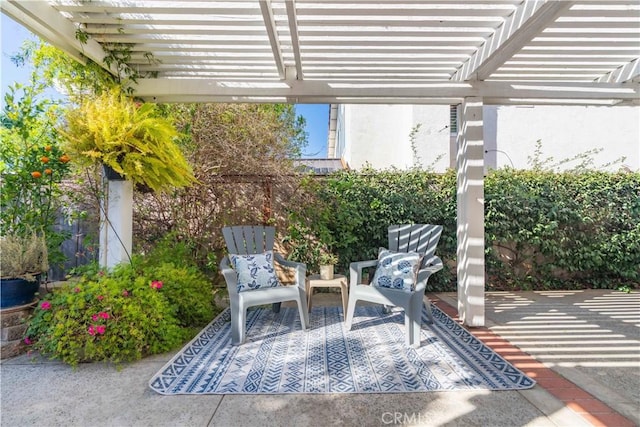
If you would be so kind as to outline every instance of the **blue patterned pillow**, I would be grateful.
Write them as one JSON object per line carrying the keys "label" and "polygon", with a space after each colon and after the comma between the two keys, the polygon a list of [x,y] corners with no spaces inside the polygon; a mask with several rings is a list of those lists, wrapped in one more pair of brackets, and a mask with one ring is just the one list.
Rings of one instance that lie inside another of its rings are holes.
{"label": "blue patterned pillow", "polygon": [[273,260],[273,251],[268,251],[262,254],[242,255],[230,254],[229,258],[236,272],[237,278],[237,291],[240,292],[264,288],[280,286],[274,267]]}
{"label": "blue patterned pillow", "polygon": [[414,291],[416,285],[417,275],[423,256],[414,252],[393,252],[381,247],[379,250],[378,263],[371,285],[376,287],[402,290],[408,292]]}

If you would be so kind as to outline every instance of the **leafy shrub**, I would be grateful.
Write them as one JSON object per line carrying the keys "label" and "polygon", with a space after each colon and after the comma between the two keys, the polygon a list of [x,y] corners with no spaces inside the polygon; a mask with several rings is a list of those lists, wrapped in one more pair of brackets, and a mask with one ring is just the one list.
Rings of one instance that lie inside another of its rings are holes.
{"label": "leafy shrub", "polygon": [[571,173],[501,170],[486,176],[485,189],[487,272],[505,287],[540,289],[550,288],[615,287],[640,281],[640,174],[595,172]]}
{"label": "leafy shrub", "polygon": [[161,237],[153,241],[153,246],[143,258],[139,258],[138,262],[145,260],[145,264],[159,264],[163,262],[171,262],[179,265],[194,266],[198,266],[194,256],[196,243],[191,240],[189,236],[181,236],[176,233],[171,232],[165,234]]}
{"label": "leafy shrub", "polygon": [[[556,289],[638,287],[640,281],[640,174],[591,171],[556,173],[549,171],[520,171],[505,169],[490,172],[485,179],[485,224],[487,289]],[[390,224],[413,223],[441,224],[445,227],[436,252],[449,267],[430,278],[429,289],[435,291],[456,291],[456,176],[454,171],[438,174],[416,170],[403,171],[395,170],[380,171],[364,170],[336,173],[325,179],[306,182],[304,187],[316,200],[289,213],[291,224],[283,240],[293,255],[304,260],[305,252],[314,248],[310,242],[328,232],[341,262],[339,269],[346,272],[350,262],[376,258],[377,247],[387,245],[387,228]]]}
{"label": "leafy shrub", "polygon": [[127,283],[126,290],[121,281],[111,278],[107,278],[97,281],[87,281],[59,289],[48,295],[46,300],[42,301],[35,311],[27,333],[27,340],[34,340],[36,349],[72,365],[85,361],[107,361],[118,362],[136,360],[146,355],[167,351],[181,343],[187,337],[184,330],[180,328],[166,300],[142,278]]}
{"label": "leafy shrub", "polygon": [[152,257],[142,258],[134,257],[133,261],[134,269],[127,265],[120,266],[113,271],[112,276],[125,282],[133,280],[137,277],[145,277],[148,281],[159,280],[163,283],[163,295],[167,300],[172,310],[172,314],[176,317],[181,326],[204,326],[214,317],[213,304],[213,297],[211,285],[207,277],[194,266],[177,266],[171,262],[162,261],[158,262]]}
{"label": "leafy shrub", "polygon": [[[315,194],[315,201],[304,206],[290,214],[291,225],[284,240],[295,254],[309,247],[309,235],[324,241],[330,240],[340,260],[338,271],[348,272],[350,262],[361,260],[376,259],[378,248],[388,246],[387,229],[390,224],[417,223],[441,224],[445,227],[436,253],[445,261],[455,259],[456,248],[455,197],[455,173],[438,174],[416,170],[402,171],[397,170],[377,171],[368,169],[361,171],[349,171],[333,174],[325,179],[305,182],[306,191]],[[436,290],[449,290],[453,271],[445,269],[430,278],[430,288]],[[327,233],[331,234],[330,238],[322,237]],[[305,254],[299,253],[297,257],[302,258]]]}
{"label": "leafy shrub", "polygon": [[147,355],[164,352],[176,347],[194,334],[193,326],[201,326],[212,319],[214,314],[211,287],[206,278],[193,267],[177,267],[170,263],[155,264],[135,256],[133,265],[120,265],[108,274],[101,271],[58,289],[47,295],[35,311],[27,332],[27,341],[33,341],[34,347],[42,352],[72,365],[85,361],[104,361],[119,362],[136,360]]}
{"label": "leafy shrub", "polygon": [[297,197],[298,177],[293,175],[295,167],[289,159],[297,157],[303,150],[307,139],[304,129],[304,118],[295,115],[293,105],[281,104],[175,104],[167,106],[176,120],[176,126],[184,136],[182,144],[194,169],[198,184],[169,194],[155,194],[137,195],[134,205],[134,225],[136,240],[141,246],[154,247],[159,237],[172,232],[193,247],[192,257],[201,269],[214,280],[221,280],[217,267],[225,246],[221,228],[226,225],[260,224],[272,220],[282,230],[286,229],[286,208],[301,203]]}

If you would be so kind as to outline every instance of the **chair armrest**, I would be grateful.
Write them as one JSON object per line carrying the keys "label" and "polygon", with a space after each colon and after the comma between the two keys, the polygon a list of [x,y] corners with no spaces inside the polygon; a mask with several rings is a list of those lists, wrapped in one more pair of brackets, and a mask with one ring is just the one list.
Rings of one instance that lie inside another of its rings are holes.
{"label": "chair armrest", "polygon": [[362,278],[362,271],[364,268],[373,267],[378,264],[378,260],[368,260],[366,261],[362,261],[354,262],[350,263],[350,287],[355,286],[361,284]]}
{"label": "chair armrest", "polygon": [[306,264],[292,261],[284,259],[280,253],[274,253],[274,261],[286,267],[295,268],[296,272],[296,285],[306,291]]}
{"label": "chair armrest", "polygon": [[432,256],[432,257],[425,261],[424,260],[424,265],[421,269],[427,269],[434,273],[442,269],[443,267],[443,263],[441,259],[437,256]]}
{"label": "chair armrest", "polygon": [[427,260],[424,267],[418,271],[415,292],[425,292],[427,283],[430,276],[443,268],[443,262],[438,256],[434,256]]}
{"label": "chair armrest", "polygon": [[282,255],[274,252],[274,260],[280,264],[287,267],[298,268],[296,267],[301,266],[306,269],[306,265],[303,263],[301,263],[289,260],[284,259]]}
{"label": "chair armrest", "polygon": [[224,256],[221,261],[219,266],[220,270],[225,280],[229,294],[238,294],[237,287],[237,276],[235,270],[231,267],[229,258],[228,256]]}

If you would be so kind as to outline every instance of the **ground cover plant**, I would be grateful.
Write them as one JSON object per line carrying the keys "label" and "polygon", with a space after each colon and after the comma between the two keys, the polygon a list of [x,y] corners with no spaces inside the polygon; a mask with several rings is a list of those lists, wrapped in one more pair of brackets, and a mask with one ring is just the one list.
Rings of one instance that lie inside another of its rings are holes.
{"label": "ground cover plant", "polygon": [[215,314],[212,289],[209,280],[193,266],[178,266],[173,263],[146,257],[135,256],[131,264],[120,265],[108,272],[97,268],[87,268],[78,281],[71,281],[43,297],[30,320],[25,342],[46,355],[61,360],[74,366],[81,362],[96,361],[107,361],[117,363],[136,360],[148,355],[161,353],[177,347],[195,335]]}

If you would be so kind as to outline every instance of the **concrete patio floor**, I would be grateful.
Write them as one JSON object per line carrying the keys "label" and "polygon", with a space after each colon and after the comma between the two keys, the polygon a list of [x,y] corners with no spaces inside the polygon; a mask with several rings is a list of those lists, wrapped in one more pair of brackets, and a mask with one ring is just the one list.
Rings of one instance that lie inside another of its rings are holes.
{"label": "concrete patio floor", "polygon": [[[477,336],[538,381],[534,388],[521,391],[465,391],[395,394],[260,395],[161,396],[148,388],[148,381],[176,352],[150,357],[117,369],[106,364],[83,364],[74,370],[60,363],[25,355],[2,361],[0,365],[0,424],[7,427],[28,426],[327,426],[423,425],[428,426],[609,426],[640,425],[640,293],[629,294],[608,290],[524,292],[494,292],[486,295],[487,327],[471,329]],[[454,316],[455,294],[434,294],[429,297],[442,309]],[[314,294],[313,305],[340,304],[339,293]]]}

